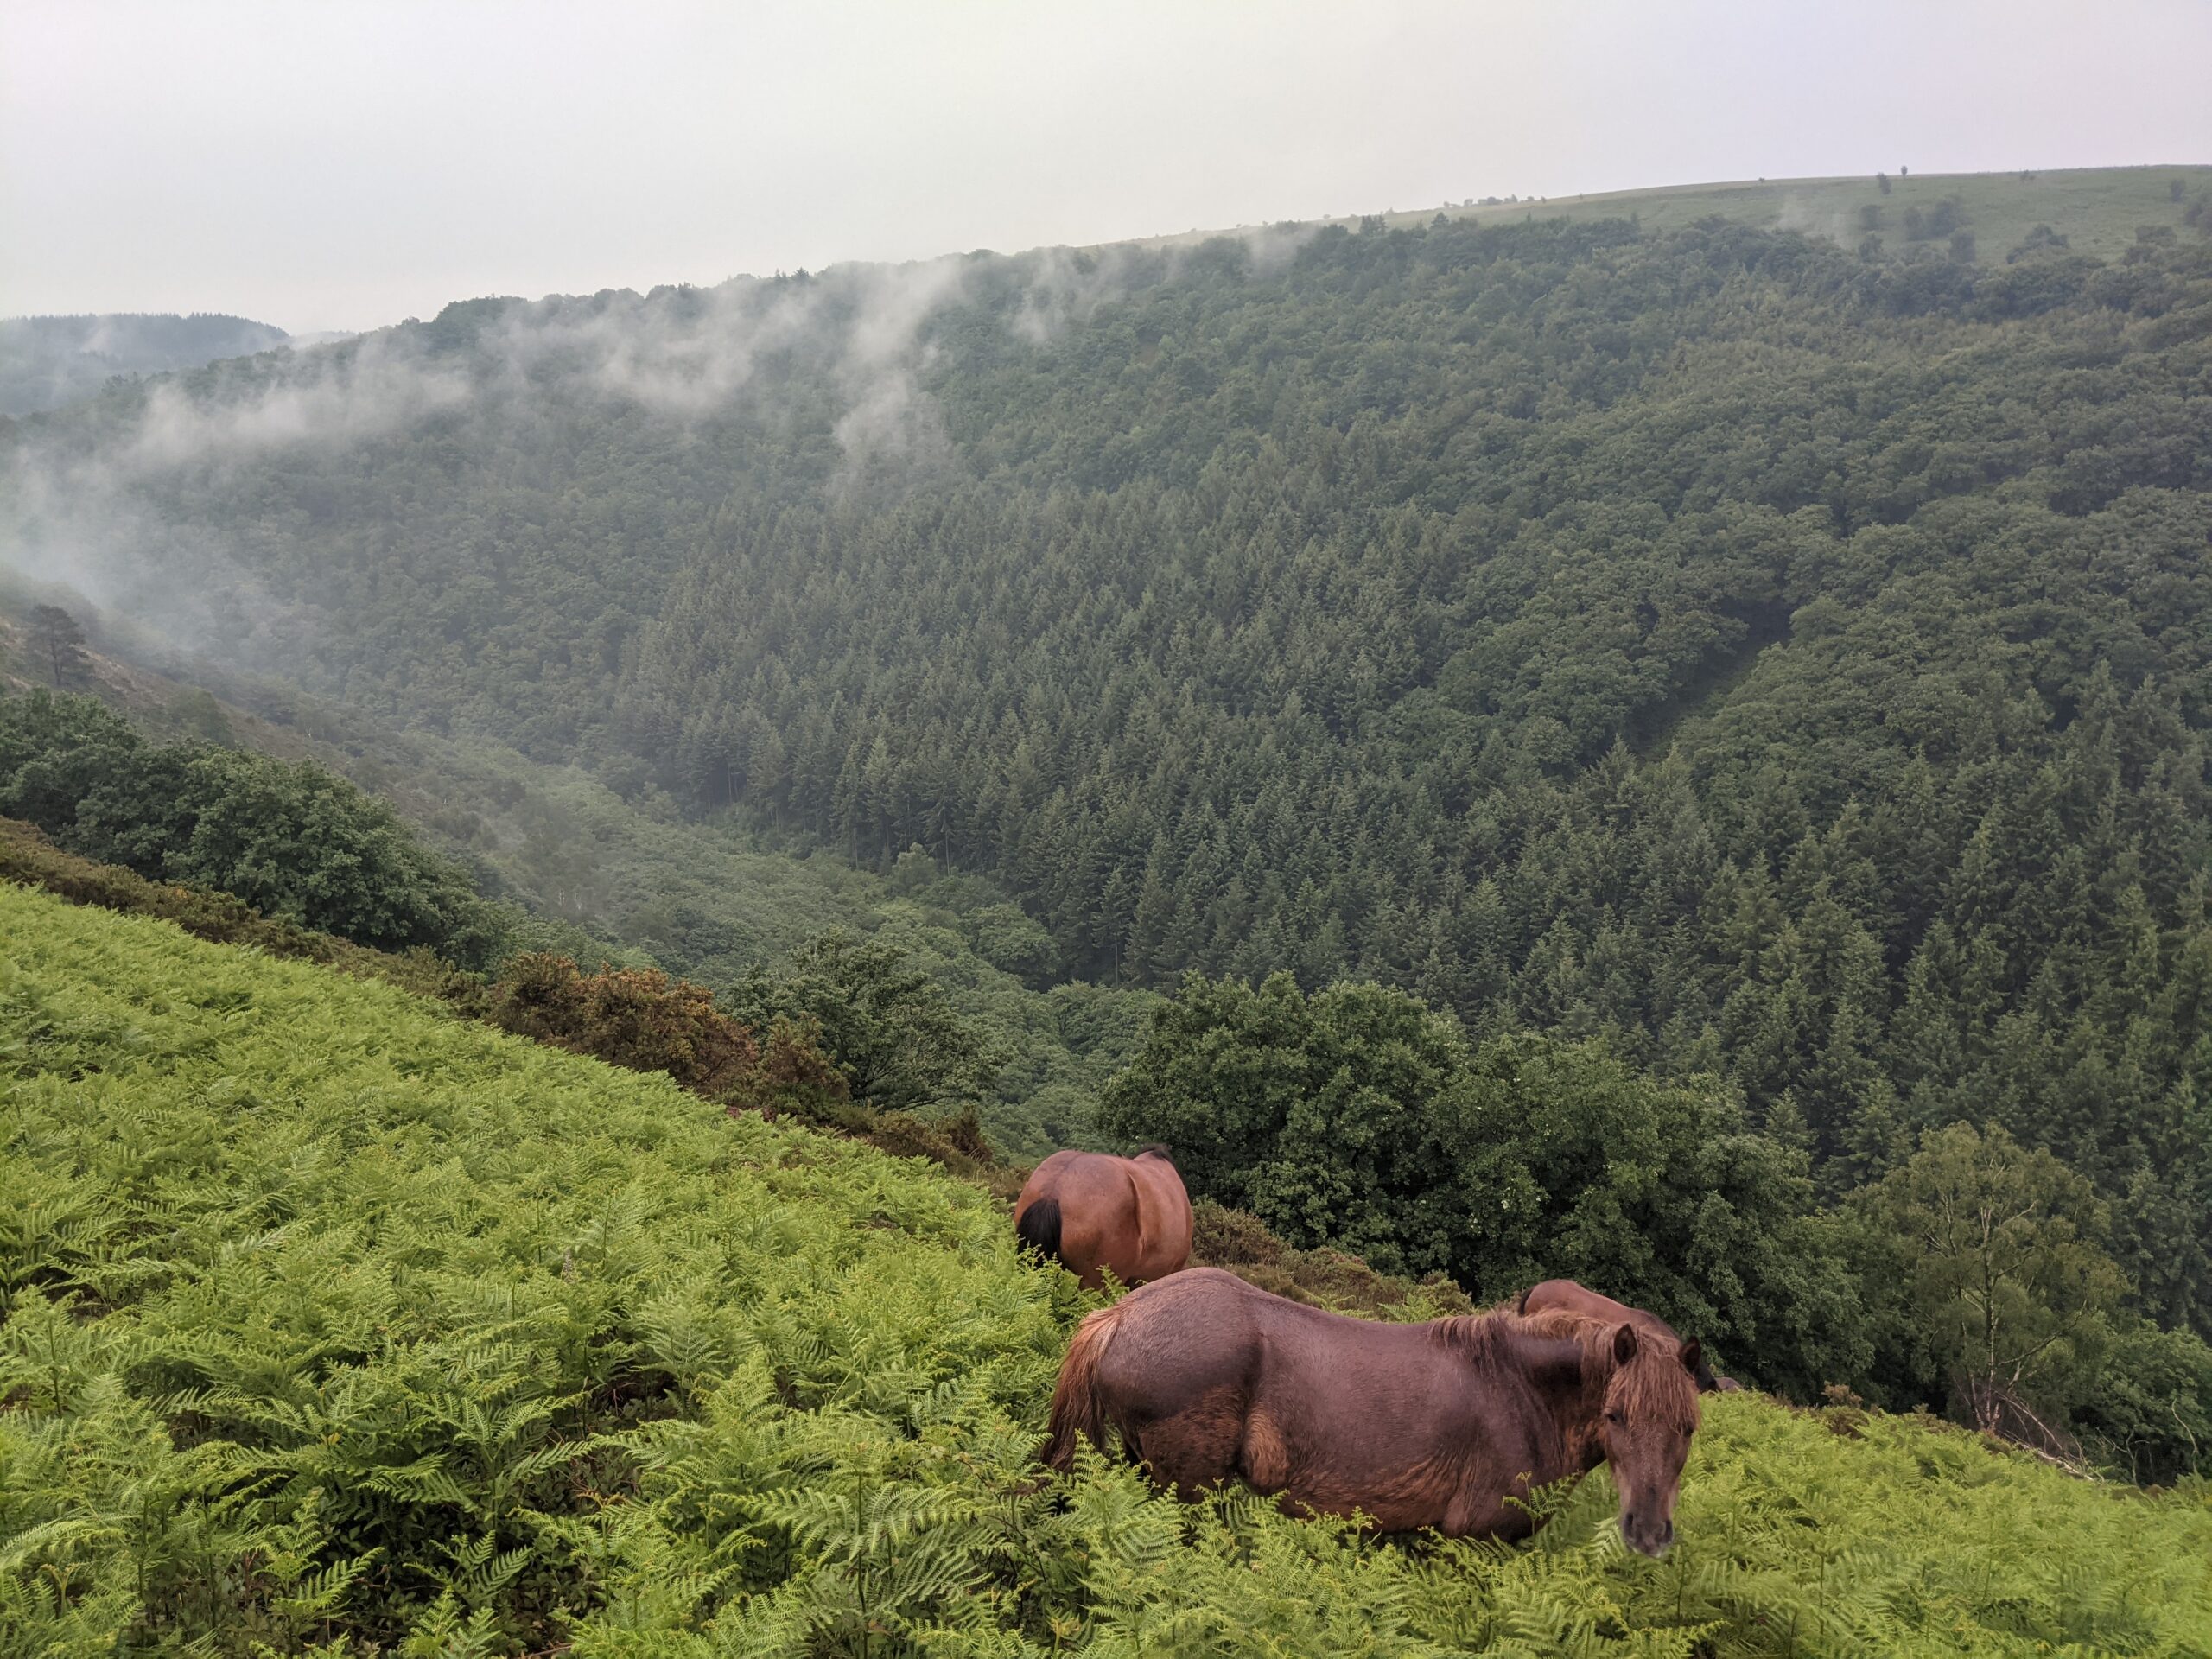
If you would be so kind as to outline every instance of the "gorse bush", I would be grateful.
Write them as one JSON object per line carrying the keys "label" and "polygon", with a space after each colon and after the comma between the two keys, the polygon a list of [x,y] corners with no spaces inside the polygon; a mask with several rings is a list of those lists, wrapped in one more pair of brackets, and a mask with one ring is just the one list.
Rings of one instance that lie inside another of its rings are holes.
{"label": "gorse bush", "polygon": [[[710,991],[652,969],[606,969],[586,976],[568,958],[528,953],[509,960],[493,987],[488,1018],[505,1029],[632,1070],[662,1072],[692,1091],[735,1109],[794,1108],[810,1117],[880,1135],[882,1114],[843,1109],[851,1097],[848,1073],[823,1050],[820,1027],[808,1016],[772,1014],[762,1028],[747,1027],[718,1008]],[[988,1163],[993,1155],[971,1114],[965,1120],[974,1140],[963,1152]]]}
{"label": "gorse bush", "polygon": [[12,1653],[466,1654],[914,1656],[1530,1653],[2198,1652],[2212,1641],[2212,1513],[2198,1488],[2155,1498],[2075,1480],[1960,1433],[1895,1418],[1789,1413],[1751,1397],[1713,1401],[1687,1475],[1676,1551],[1656,1565],[1622,1550],[1602,1477],[1566,1497],[1529,1548],[1389,1543],[1230,1497],[1185,1510],[1117,1467],[1044,1484],[1033,1461],[1052,1376],[1086,1296],[1018,1257],[1001,1207],[929,1167],[710,1103],[675,1086],[442,1016],[396,989],[194,940],[166,925],[0,890],[0,1643]]}
{"label": "gorse bush", "polygon": [[494,988],[489,1018],[505,1030],[632,1070],[663,1072],[683,1086],[712,1099],[732,1102],[763,1086],[761,1049],[748,1029],[715,1007],[711,992],[652,969],[605,969],[586,976],[568,958],[532,952],[509,961]]}

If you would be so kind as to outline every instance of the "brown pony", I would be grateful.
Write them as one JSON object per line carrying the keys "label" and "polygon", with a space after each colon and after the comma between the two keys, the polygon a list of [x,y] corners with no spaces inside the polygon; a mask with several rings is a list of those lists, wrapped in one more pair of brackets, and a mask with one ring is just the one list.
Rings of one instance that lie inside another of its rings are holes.
{"label": "brown pony", "polygon": [[1151,1147],[1129,1158],[1075,1151],[1056,1152],[1036,1166],[1017,1200],[1014,1215],[1017,1236],[1040,1254],[1065,1264],[1088,1288],[1099,1289],[1108,1271],[1123,1286],[1133,1286],[1173,1274],[1187,1262],[1192,1238],[1192,1210],[1183,1182],[1163,1147]]}
{"label": "brown pony", "polygon": [[1603,1324],[1561,1312],[1524,1318],[1505,1309],[1414,1325],[1380,1324],[1329,1313],[1269,1294],[1222,1270],[1199,1268],[1172,1276],[1084,1319],[1073,1339],[1054,1394],[1045,1461],[1065,1471],[1081,1436],[1105,1448],[1109,1427],[1154,1478],[1186,1497],[1235,1476],[1297,1511],[1362,1516],[1383,1532],[1434,1528],[1449,1535],[1525,1536],[1535,1521],[1515,1502],[1538,1487],[1610,1462],[1621,1496],[1620,1529],[1630,1547],[1655,1556],[1668,1548],[1681,1471],[1700,1421],[1695,1342],[1680,1349],[1642,1338],[1635,1323]]}
{"label": "brown pony", "polygon": [[[1643,1332],[1679,1347],[1682,1341],[1672,1326],[1649,1312],[1630,1306],[1591,1290],[1571,1280],[1555,1279],[1541,1282],[1522,1294],[1517,1310],[1526,1316],[1560,1309],[1602,1322],[1632,1322]],[[1741,1386],[1732,1378],[1716,1376],[1700,1353],[1692,1370],[1700,1392],[1739,1391]]]}

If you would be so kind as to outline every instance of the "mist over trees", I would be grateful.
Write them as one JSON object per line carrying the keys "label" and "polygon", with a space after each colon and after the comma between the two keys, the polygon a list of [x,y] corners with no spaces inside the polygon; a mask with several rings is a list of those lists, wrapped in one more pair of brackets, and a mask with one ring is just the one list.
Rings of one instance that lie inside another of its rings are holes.
{"label": "mist over trees", "polygon": [[223,359],[267,351],[284,344],[289,336],[281,328],[231,315],[114,315],[0,318],[0,416],[21,416],[53,409],[97,391],[110,378],[191,369]]}

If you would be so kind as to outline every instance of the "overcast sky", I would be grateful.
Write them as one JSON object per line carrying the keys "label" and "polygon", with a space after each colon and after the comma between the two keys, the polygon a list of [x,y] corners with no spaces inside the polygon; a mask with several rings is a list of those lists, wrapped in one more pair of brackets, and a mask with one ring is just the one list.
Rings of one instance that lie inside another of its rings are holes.
{"label": "overcast sky", "polygon": [[990,247],[1007,251],[1515,194],[1549,195],[1721,178],[2212,162],[2212,0],[1947,0],[1429,3],[1425,0],[1003,0],[674,3],[654,0],[383,1],[0,0],[0,313],[230,310],[297,330],[372,327],[476,294],[582,291]]}

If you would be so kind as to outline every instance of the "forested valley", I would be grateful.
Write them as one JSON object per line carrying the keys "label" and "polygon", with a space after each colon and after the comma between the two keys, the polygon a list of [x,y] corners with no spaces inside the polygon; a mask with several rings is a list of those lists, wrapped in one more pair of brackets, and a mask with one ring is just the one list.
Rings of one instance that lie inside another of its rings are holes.
{"label": "forested valley", "polygon": [[[1170,248],[990,256],[572,299],[471,301],[360,340],[128,385],[8,428],[7,519],[25,563],[121,618],[160,619],[180,651],[445,745],[582,769],[658,835],[715,828],[767,852],[846,861],[938,906],[944,932],[1026,993],[1085,1000],[1119,1081],[1040,1113],[1000,1103],[1020,1139],[1168,1139],[1205,1193],[1249,1210],[1284,1236],[1501,1296],[1544,1272],[1585,1271],[1707,1330],[1749,1378],[1808,1399],[1830,1384],[1970,1414],[1977,1387],[2146,1479],[2196,1467],[2212,1396],[2212,833],[2204,754],[2212,695],[2212,214],[2196,175],[2115,258],[2073,251],[2061,226],[2005,250],[1923,238],[1854,247],[1717,219],[1656,232],[1630,219],[1287,228]],[[2051,1226],[2007,1245],[2037,1361],[2011,1374],[1955,1325],[1965,1256],[1898,1260],[1964,1194],[2010,1193]],[[641,893],[594,925],[765,1022],[801,928],[731,944],[706,899]],[[463,804],[433,833],[480,875],[512,851]],[[1141,1043],[1128,1014],[1172,998]]]}

